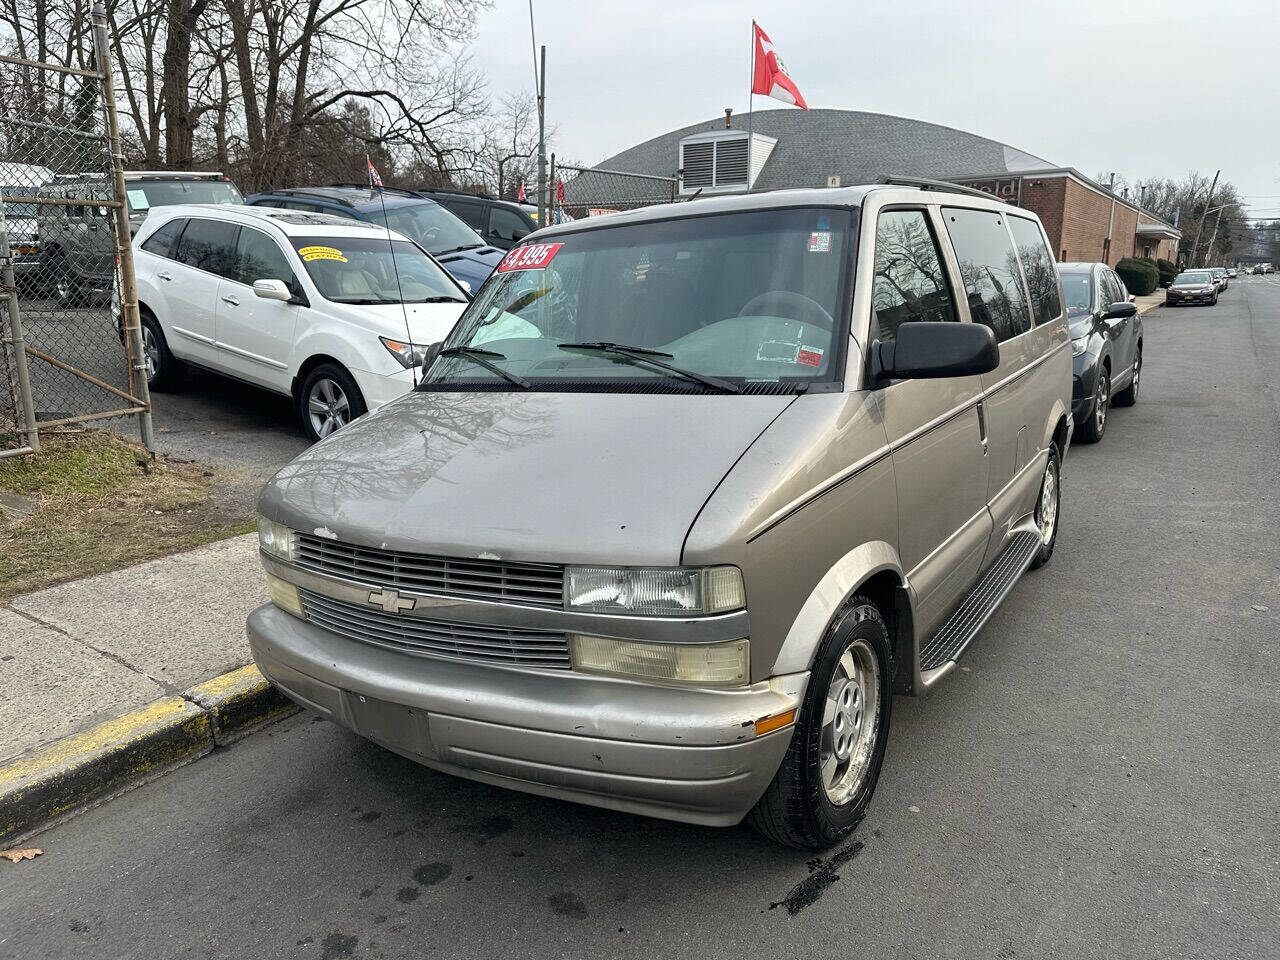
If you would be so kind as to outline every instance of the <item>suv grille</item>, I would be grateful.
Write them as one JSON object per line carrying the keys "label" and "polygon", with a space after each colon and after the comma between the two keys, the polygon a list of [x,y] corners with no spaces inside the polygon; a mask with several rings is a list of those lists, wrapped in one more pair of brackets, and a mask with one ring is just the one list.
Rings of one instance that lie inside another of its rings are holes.
{"label": "suv grille", "polygon": [[378,587],[391,587],[405,591],[480,600],[524,604],[560,609],[563,604],[563,567],[558,565],[450,558],[411,554],[354,545],[298,533],[295,563],[305,569]]}
{"label": "suv grille", "polygon": [[377,608],[343,602],[304,590],[302,596],[304,610],[312,623],[349,639],[472,661],[565,669],[571,667],[565,633],[422,619],[399,614],[387,613]]}

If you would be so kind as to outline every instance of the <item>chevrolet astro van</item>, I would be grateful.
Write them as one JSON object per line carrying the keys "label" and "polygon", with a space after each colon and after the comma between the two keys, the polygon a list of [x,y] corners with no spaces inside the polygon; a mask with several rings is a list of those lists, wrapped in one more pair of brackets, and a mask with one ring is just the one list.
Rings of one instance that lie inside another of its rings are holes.
{"label": "chevrolet astro van", "polygon": [[885,757],[893,693],[922,694],[945,679],[1023,572],[1049,561],[1058,534],[1060,466],[1072,436],[1070,340],[1058,274],[1041,225],[1033,214],[949,184],[899,180],[880,185],[725,197],[644,209],[543,229],[509,252],[432,358],[418,388],[321,442],[280,471],[260,495],[261,547],[272,602],[250,615],[248,634],[260,670],[297,702],[400,754],[439,770],[501,786],[641,814],[713,826],[748,820],[769,838],[801,848],[824,849],[850,833],[865,813]]}

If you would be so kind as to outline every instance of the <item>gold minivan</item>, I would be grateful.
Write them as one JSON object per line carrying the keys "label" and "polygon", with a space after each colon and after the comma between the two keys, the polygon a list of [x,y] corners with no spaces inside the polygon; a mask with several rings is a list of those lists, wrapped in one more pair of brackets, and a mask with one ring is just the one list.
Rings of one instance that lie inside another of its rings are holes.
{"label": "gold minivan", "polygon": [[945,183],[903,182],[705,199],[564,224],[537,232],[507,255],[430,358],[418,389],[314,446],[269,482],[260,499],[261,548],[273,602],[250,615],[249,639],[262,672],[299,703],[424,765],[483,782],[635,813],[709,825],[749,822],[779,842],[821,850],[852,831],[867,809],[886,751],[892,694],[922,694],[945,678],[1025,570],[1049,561],[1058,534],[1059,470],[1072,435],[1070,338],[1054,259],[1035,214]]}

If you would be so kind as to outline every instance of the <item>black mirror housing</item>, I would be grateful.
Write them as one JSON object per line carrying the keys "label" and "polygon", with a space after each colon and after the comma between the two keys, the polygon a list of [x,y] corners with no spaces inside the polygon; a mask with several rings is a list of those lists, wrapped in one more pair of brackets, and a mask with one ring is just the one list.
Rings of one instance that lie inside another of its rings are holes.
{"label": "black mirror housing", "polygon": [[898,326],[894,341],[875,341],[873,353],[879,375],[895,379],[912,378],[937,378],[971,376],[996,370],[1000,361],[999,346],[990,327],[976,323],[950,322],[905,322]]}
{"label": "black mirror housing", "polygon": [[1103,319],[1121,319],[1133,317],[1137,314],[1137,305],[1132,302],[1122,302],[1111,303],[1104,313]]}

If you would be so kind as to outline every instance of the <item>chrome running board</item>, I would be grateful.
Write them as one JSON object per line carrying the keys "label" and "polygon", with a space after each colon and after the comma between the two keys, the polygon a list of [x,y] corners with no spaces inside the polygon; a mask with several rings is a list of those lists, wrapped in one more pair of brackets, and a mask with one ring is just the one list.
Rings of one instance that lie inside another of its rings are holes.
{"label": "chrome running board", "polygon": [[1038,530],[1022,528],[1013,534],[1004,550],[986,571],[950,617],[919,652],[921,687],[926,691],[954,669],[958,660],[1033,561],[1043,542]]}

